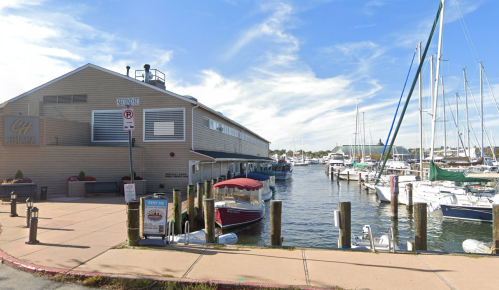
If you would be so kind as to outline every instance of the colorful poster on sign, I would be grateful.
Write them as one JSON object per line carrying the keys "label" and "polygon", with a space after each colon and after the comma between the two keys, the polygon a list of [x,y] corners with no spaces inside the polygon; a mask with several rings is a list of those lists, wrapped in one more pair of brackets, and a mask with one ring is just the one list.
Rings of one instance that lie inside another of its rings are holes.
{"label": "colorful poster on sign", "polygon": [[124,191],[125,201],[128,202],[132,200],[136,200],[136,196],[135,185],[134,183],[129,183],[131,184],[124,184]]}
{"label": "colorful poster on sign", "polygon": [[143,229],[143,235],[165,235],[166,224],[167,216],[168,201],[165,199],[162,200],[158,199],[146,199],[144,208]]}

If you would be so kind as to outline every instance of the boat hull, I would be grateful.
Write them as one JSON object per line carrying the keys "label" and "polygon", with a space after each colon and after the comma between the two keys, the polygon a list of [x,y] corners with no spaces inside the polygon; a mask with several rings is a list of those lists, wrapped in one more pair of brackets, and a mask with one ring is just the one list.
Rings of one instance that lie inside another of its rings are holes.
{"label": "boat hull", "polygon": [[292,172],[275,172],[275,179],[278,180],[287,180],[292,178]]}
{"label": "boat hull", "polygon": [[262,203],[262,206],[256,209],[245,209],[234,207],[215,207],[215,222],[223,229],[233,227],[250,223],[255,222],[263,218],[265,214],[265,209]]}
{"label": "boat hull", "polygon": [[463,206],[461,205],[449,205],[441,204],[442,213],[444,218],[449,218],[467,220],[485,222],[492,222],[492,207]]}

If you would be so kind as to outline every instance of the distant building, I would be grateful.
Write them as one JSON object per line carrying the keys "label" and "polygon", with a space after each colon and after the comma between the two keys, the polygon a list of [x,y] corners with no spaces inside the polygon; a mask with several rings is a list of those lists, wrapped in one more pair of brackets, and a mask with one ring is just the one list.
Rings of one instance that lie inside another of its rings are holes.
{"label": "distant building", "polygon": [[[333,149],[332,153],[341,153],[350,156],[351,153],[352,155],[355,147],[356,155],[359,156],[359,151],[361,156],[364,149],[366,155],[378,154],[382,154],[385,145],[365,145],[366,146],[360,145],[343,145],[341,146],[337,146]],[[391,152],[394,156],[403,160],[412,159],[414,158],[414,154],[408,151],[405,147],[401,146],[393,146]],[[382,144],[381,139],[380,142]]]}

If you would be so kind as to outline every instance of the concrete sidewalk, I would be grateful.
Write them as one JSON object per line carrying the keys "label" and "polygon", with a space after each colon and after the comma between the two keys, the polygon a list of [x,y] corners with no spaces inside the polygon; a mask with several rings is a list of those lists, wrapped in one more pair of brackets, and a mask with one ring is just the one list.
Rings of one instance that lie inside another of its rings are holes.
{"label": "concrete sidewalk", "polygon": [[230,285],[258,285],[267,287],[289,285],[304,287],[319,287],[330,288],[336,286],[348,289],[495,289],[497,285],[493,278],[499,263],[498,256],[455,255],[426,253],[422,254],[380,253],[308,249],[277,249],[229,246],[225,247],[210,247],[199,245],[169,245],[163,248],[132,248],[112,249],[126,239],[126,215],[123,197],[93,197],[95,198],[50,200],[34,204],[40,209],[38,237],[40,244],[26,245],[29,230],[23,227],[25,223],[25,204],[18,204],[19,217],[9,218],[10,205],[4,202],[0,207],[0,246],[2,259],[23,268],[65,273],[103,274],[129,276],[160,276],[171,275],[175,281],[224,281]]}

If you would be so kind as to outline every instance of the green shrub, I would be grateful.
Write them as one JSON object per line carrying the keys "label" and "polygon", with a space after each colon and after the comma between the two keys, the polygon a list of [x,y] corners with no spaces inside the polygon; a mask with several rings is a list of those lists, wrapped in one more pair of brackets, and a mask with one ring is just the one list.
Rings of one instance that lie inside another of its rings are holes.
{"label": "green shrub", "polygon": [[79,175],[78,176],[79,181],[84,181],[86,176],[85,175],[84,171],[80,171]]}
{"label": "green shrub", "polygon": [[20,179],[24,178],[23,174],[21,170],[20,171],[19,169],[15,175],[15,179],[22,178]]}

